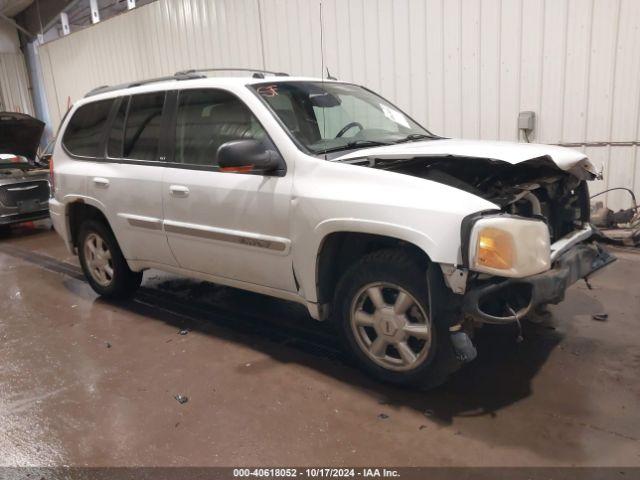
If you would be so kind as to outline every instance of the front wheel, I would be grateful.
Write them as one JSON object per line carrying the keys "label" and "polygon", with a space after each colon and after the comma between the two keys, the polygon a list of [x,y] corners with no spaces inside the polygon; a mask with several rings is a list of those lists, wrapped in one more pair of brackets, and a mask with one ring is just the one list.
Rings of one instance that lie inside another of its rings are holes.
{"label": "front wheel", "polygon": [[451,372],[457,369],[458,363],[453,355],[446,322],[439,318],[432,318],[429,302],[429,287],[425,267],[421,268],[415,258],[401,250],[381,250],[365,256],[345,273],[338,286],[336,294],[336,306],[341,332],[348,347],[358,364],[377,379],[397,384],[431,388],[443,383]]}
{"label": "front wheel", "polygon": [[142,282],[142,272],[133,272],[129,267],[111,231],[100,221],[90,220],[83,223],[80,229],[78,241],[78,247],[80,262],[85,275],[92,288],[99,294],[107,298],[120,299],[132,297]]}

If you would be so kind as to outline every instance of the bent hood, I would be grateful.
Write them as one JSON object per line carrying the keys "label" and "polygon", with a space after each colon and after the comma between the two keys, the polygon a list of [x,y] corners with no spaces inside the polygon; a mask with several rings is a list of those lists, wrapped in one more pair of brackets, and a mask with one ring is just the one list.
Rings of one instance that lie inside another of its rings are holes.
{"label": "bent hood", "polygon": [[45,125],[44,123],[37,119],[26,114],[11,112],[0,112],[0,154],[10,154],[22,156],[31,160],[35,160],[37,150]]}
{"label": "bent hood", "polygon": [[583,153],[572,149],[553,145],[507,142],[447,139],[420,141],[362,149],[347,154],[334,159],[339,161],[364,158],[387,159],[397,159],[435,156],[440,157],[451,157],[480,158],[488,160],[507,162],[514,165],[528,161],[543,158],[549,158],[560,169],[571,173],[581,179],[590,180],[598,177],[598,173],[593,165]]}

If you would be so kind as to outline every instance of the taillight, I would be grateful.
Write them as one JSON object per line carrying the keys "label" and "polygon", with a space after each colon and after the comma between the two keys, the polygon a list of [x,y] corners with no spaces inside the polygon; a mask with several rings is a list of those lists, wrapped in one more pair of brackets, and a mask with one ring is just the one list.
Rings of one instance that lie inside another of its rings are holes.
{"label": "taillight", "polygon": [[50,193],[51,197],[53,197],[55,192],[55,187],[54,166],[54,161],[53,156],[50,156],[49,161],[50,184]]}

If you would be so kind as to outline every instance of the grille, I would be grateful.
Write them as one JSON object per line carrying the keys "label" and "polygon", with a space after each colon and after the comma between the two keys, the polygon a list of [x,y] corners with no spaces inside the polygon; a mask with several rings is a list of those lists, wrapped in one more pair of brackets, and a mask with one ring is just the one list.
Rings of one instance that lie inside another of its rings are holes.
{"label": "grille", "polygon": [[33,182],[28,182],[12,184],[0,186],[0,203],[7,207],[17,207],[20,202],[26,201],[39,200],[41,203],[47,201],[49,197],[49,186],[47,181],[35,181]]}

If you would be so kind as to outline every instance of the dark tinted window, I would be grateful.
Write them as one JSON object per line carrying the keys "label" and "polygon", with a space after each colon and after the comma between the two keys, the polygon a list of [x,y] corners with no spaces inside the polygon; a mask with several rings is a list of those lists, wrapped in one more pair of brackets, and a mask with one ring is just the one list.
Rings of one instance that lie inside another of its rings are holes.
{"label": "dark tinted window", "polygon": [[63,144],[70,153],[74,155],[90,157],[102,157],[104,152],[100,150],[104,136],[104,131],[107,119],[114,100],[110,99],[91,103],[82,106],[75,112],[66,129],[63,138]]}
{"label": "dark tinted window", "polygon": [[204,90],[187,90],[180,92],[176,126],[175,161],[187,164],[216,166],[217,162],[216,154],[219,147],[226,142],[239,139],[254,139],[263,140],[272,149],[270,141],[263,128],[244,103],[232,94],[218,90],[208,89]]}
{"label": "dark tinted window", "polygon": [[131,97],[129,109],[126,121],[124,140],[123,158],[141,160],[157,160],[158,144],[159,140],[163,105],[164,104],[165,92],[155,92],[150,94],[136,95]]}
{"label": "dark tinted window", "polygon": [[107,147],[107,156],[113,158],[121,158],[122,156],[124,132],[124,126],[126,113],[129,101],[129,97],[123,97],[117,112],[111,125],[111,129],[109,133]]}

